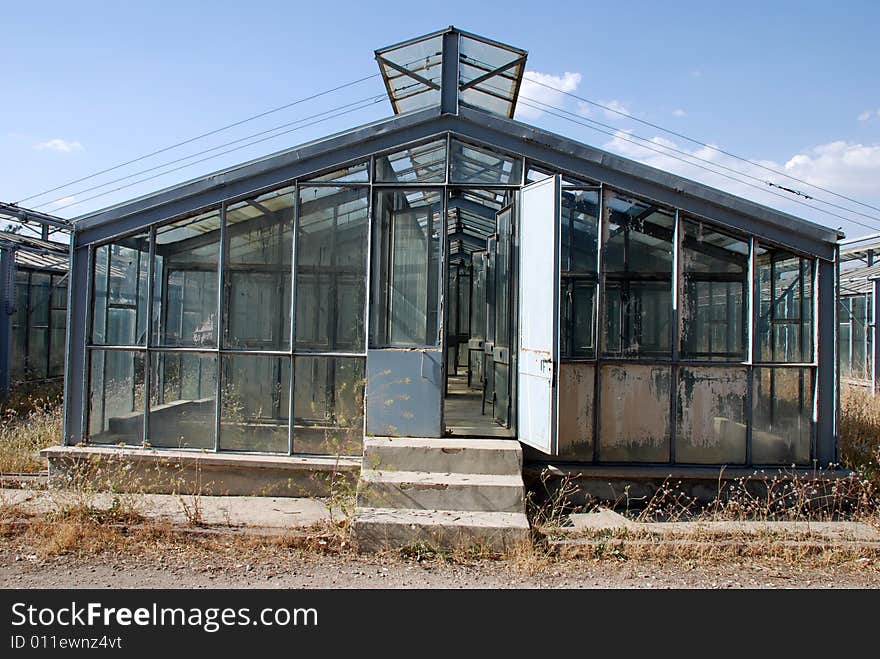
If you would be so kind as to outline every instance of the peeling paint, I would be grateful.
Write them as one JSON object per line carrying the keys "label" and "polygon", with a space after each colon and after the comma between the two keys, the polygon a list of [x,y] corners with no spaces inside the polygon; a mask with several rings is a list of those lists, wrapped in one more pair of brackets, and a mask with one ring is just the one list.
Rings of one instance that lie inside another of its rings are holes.
{"label": "peeling paint", "polygon": [[606,461],[666,462],[669,458],[670,422],[671,367],[632,364],[624,366],[610,365],[602,367],[600,376],[601,396],[599,450],[599,460]]}

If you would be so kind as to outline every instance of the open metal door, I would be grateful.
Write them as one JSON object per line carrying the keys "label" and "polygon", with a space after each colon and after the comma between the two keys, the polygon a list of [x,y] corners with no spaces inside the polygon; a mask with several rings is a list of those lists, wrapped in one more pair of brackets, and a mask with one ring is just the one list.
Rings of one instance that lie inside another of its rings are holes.
{"label": "open metal door", "polygon": [[557,451],[557,371],[559,360],[559,300],[560,280],[559,255],[560,177],[557,175],[523,187],[521,197],[519,256],[519,336],[517,428],[519,441],[553,456]]}

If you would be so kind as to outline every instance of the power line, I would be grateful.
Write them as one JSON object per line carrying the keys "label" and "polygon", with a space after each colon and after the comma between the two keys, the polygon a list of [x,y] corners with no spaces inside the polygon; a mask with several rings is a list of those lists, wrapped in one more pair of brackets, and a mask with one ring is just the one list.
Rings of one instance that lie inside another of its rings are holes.
{"label": "power line", "polygon": [[39,204],[34,208],[40,208],[54,204],[69,197],[73,197],[130,179],[155,170],[170,166],[226,147],[301,123],[359,104],[369,102],[374,103],[386,97],[384,93],[368,97],[287,123],[255,133],[185,156],[142,170],[96,185],[68,194],[63,197]]}
{"label": "power line", "polygon": [[558,92],[588,104],[619,115],[670,134],[744,162],[819,190],[858,205],[880,212],[880,208],[836,192],[776,169],[748,159],[718,147],[699,140],[640,118],[620,110],[557,88],[542,82],[529,78],[530,82]]}
{"label": "power line", "polygon": [[[535,109],[547,112],[545,108],[549,108],[577,118],[575,122],[616,138],[623,132],[629,136],[645,142],[659,146],[667,150],[710,165],[747,178],[769,186],[778,188],[816,202],[825,204],[836,209],[849,213],[855,214],[870,220],[880,223],[880,217],[874,216],[821,199],[807,195],[773,183],[747,173],[687,152],[671,146],[656,143],[647,138],[631,133],[626,133],[617,127],[591,119],[582,117],[568,110],[546,103],[542,101],[521,95],[520,98],[537,103],[546,107],[529,106]],[[850,218],[844,217],[823,209],[802,202],[798,202],[816,210],[827,213],[833,216],[860,224]],[[790,198],[785,195],[778,194],[759,186],[752,186],[761,190],[792,201],[799,201]],[[615,131],[613,134],[581,123],[581,121],[587,122]],[[643,144],[637,143],[627,139],[623,141],[630,142],[644,148],[648,148]],[[573,120],[567,117],[560,117],[572,121]],[[719,172],[713,172],[722,176],[724,175]],[[695,163],[687,163],[695,166]],[[871,227],[870,228],[876,229],[879,227]]]}
{"label": "power line", "polygon": [[325,121],[363,109],[378,102],[383,99],[384,95],[372,101],[322,118],[315,121],[292,128],[285,131],[244,144],[190,163],[155,174],[138,180],[59,207],[58,210],[64,210],[71,207],[139,184],[192,166],[275,138]]}
{"label": "power line", "polygon": [[364,82],[381,75],[377,73],[310,95],[232,123],[160,149],[66,183],[27,197],[15,203],[20,204],[70,186],[149,158],[246,123],[297,105]]}
{"label": "power line", "polygon": [[[581,121],[529,103],[524,103],[525,106],[545,112],[620,140],[625,141],[673,159],[759,190],[765,193],[774,195],[787,200],[807,207],[813,210],[827,214],[872,230],[878,230],[877,226],[868,225],[856,220],[842,216],[827,210],[770,190],[766,188],[718,171],[697,163],[691,162],[649,145],[640,143],[620,135],[620,131],[610,132]],[[548,106],[559,111],[568,112],[554,106]],[[638,138],[644,141],[650,141],[645,138]],[[689,157],[698,158],[698,157],[685,154]],[[662,145],[655,145],[664,148],[668,148]]]}

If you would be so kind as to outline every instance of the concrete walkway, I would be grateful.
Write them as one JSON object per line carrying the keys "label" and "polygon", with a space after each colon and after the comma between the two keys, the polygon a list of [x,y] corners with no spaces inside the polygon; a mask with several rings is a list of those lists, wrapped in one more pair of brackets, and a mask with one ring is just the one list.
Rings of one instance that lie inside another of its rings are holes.
{"label": "concrete walkway", "polygon": [[124,494],[114,495],[107,493],[85,494],[62,490],[0,489],[0,507],[16,507],[26,513],[39,514],[61,511],[74,507],[87,506],[101,510],[109,510],[113,505],[115,500],[128,509],[154,521],[179,525],[191,526],[198,521],[198,526],[219,527],[264,534],[277,534],[330,520],[330,513],[325,501],[311,498],[244,496],[209,496],[142,494]]}

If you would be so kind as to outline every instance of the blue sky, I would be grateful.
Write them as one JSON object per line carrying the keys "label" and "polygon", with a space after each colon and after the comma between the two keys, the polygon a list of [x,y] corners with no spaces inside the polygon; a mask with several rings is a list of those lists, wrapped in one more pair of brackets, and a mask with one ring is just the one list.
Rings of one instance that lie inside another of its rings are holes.
{"label": "blue sky", "polygon": [[[15,201],[248,116],[376,72],[373,49],[451,25],[527,49],[530,76],[712,144],[880,208],[880,194],[880,2],[646,2],[516,3],[465,2],[299,3],[258,1],[117,3],[83,2],[9,3],[3,10],[4,39],[0,40],[0,201]],[[68,218],[390,114],[387,101],[92,199],[87,198],[165,170],[159,169],[91,192],[83,189],[382,92],[380,79],[372,80],[25,203]],[[880,211],[854,206],[873,219],[829,209],[854,221],[829,216],[570,122],[523,108],[518,118],[602,148],[606,148],[845,231],[852,236],[880,230]],[[592,106],[529,84],[522,93],[655,141],[656,149],[668,145],[842,205],[849,203]]]}

